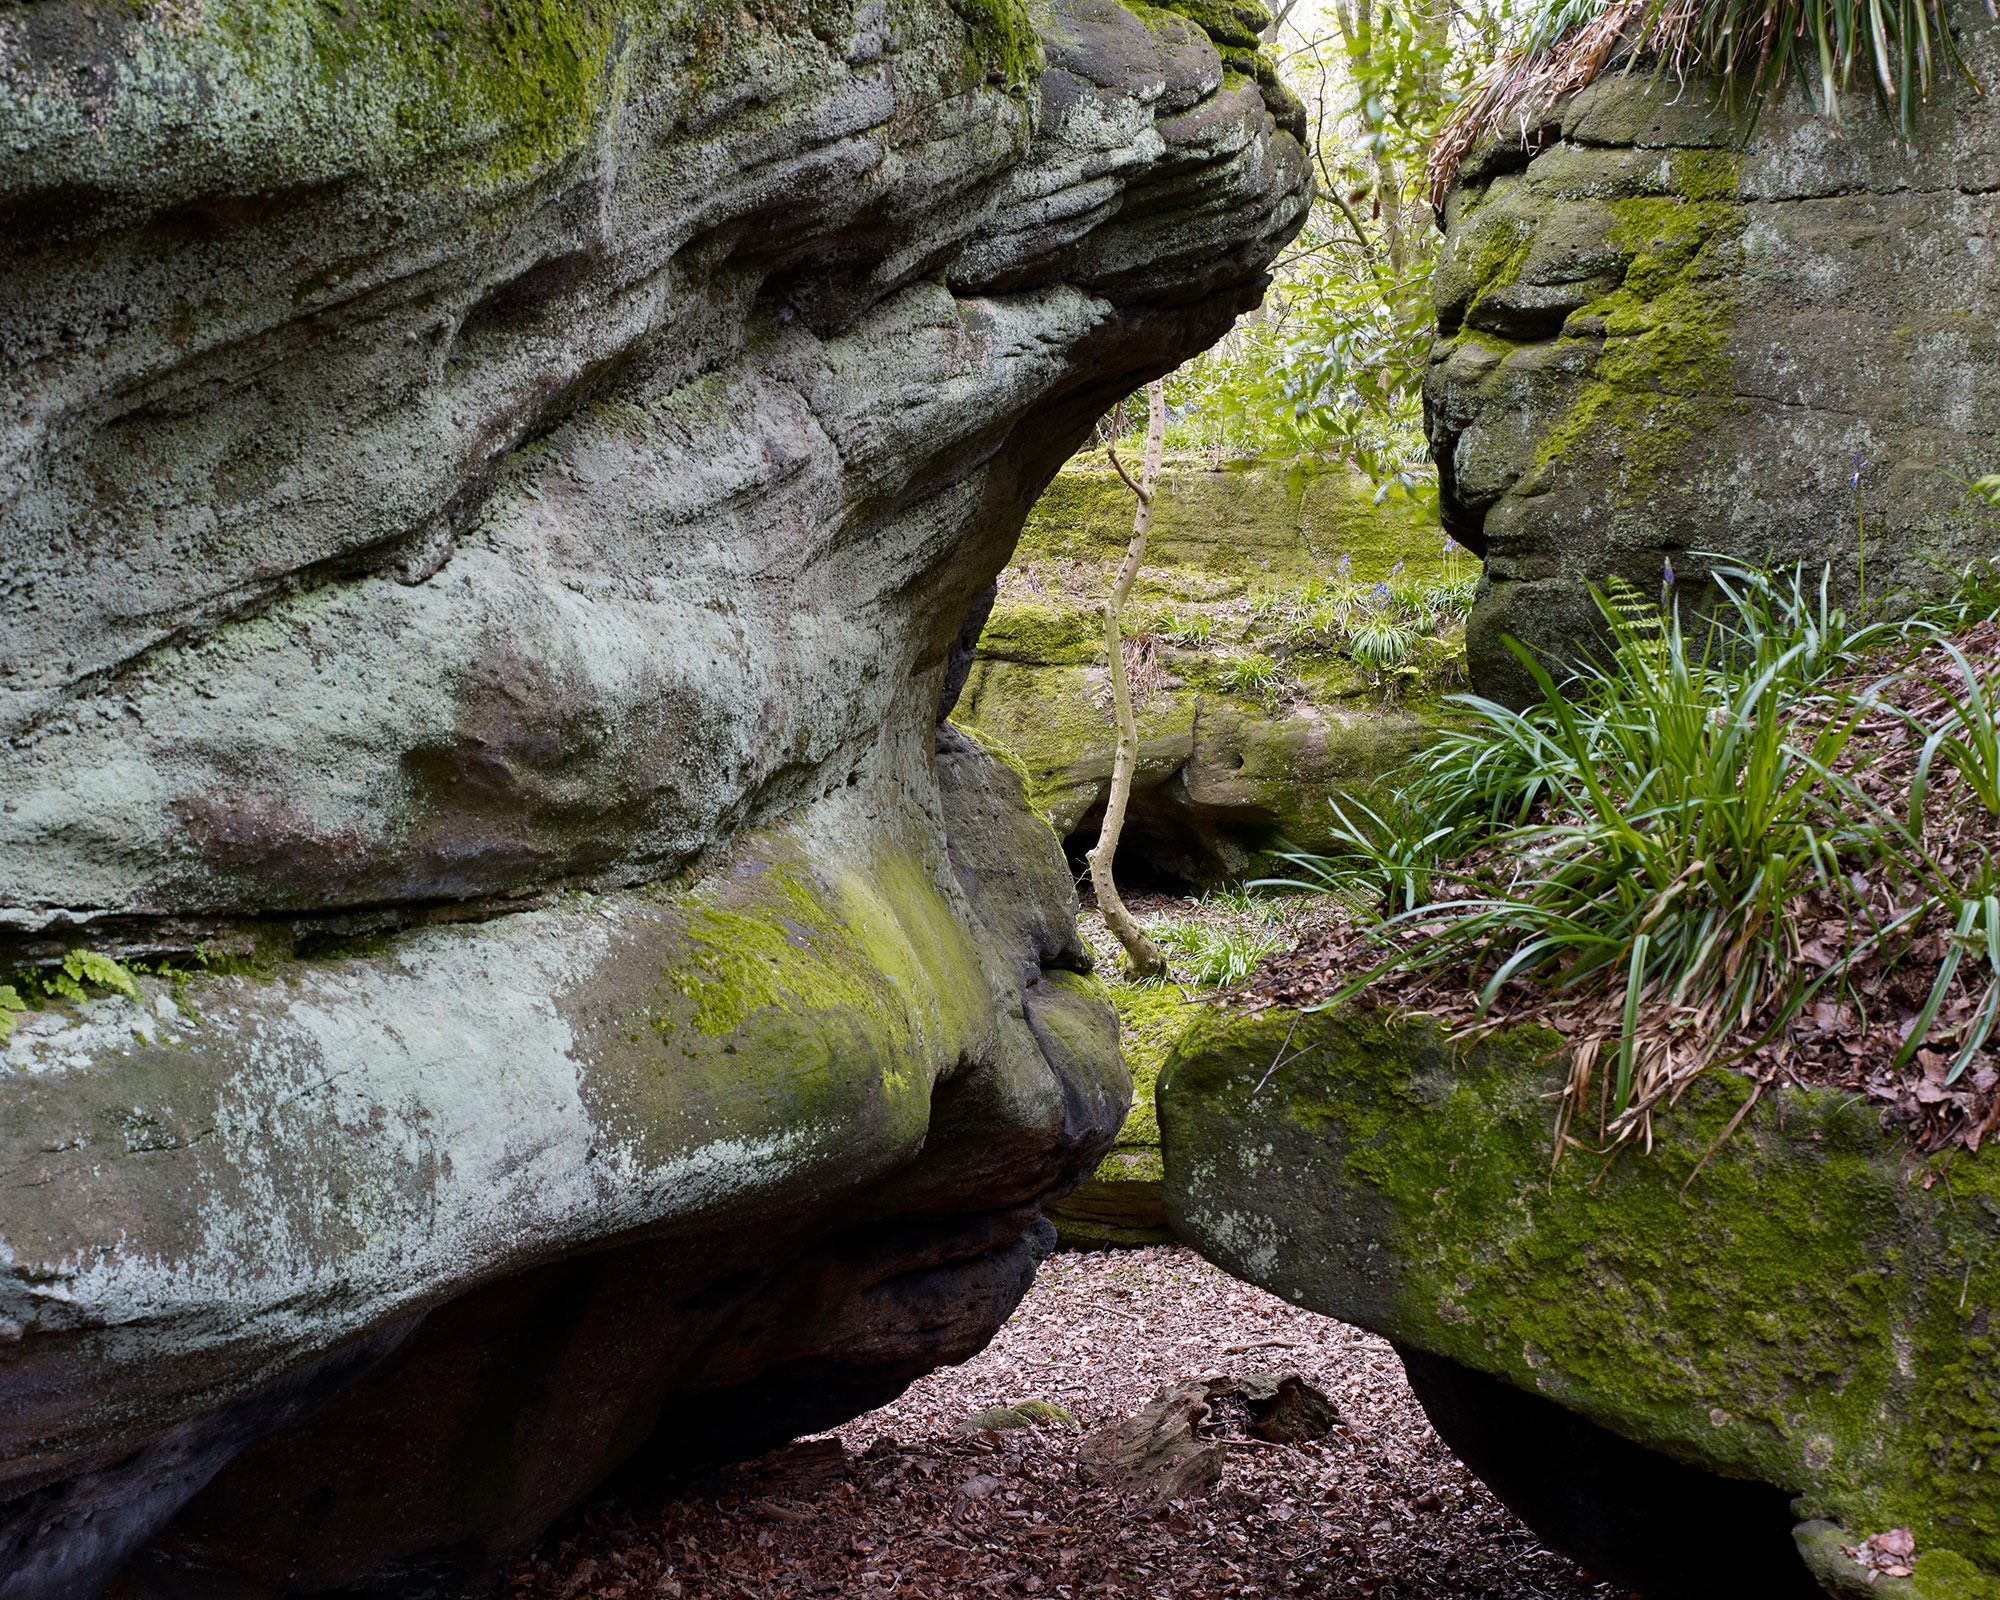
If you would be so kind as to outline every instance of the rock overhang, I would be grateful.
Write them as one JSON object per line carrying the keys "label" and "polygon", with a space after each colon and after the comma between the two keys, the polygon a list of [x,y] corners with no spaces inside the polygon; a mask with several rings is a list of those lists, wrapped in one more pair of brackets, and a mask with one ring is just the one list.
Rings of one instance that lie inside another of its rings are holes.
{"label": "rock overhang", "polygon": [[[5,1379],[16,1435],[1,1459],[7,1599],[84,1596],[221,1470],[148,1557],[173,1583],[346,1584],[393,1560],[476,1576],[642,1444],[669,1397],[737,1396],[763,1427],[822,1426],[979,1347],[1033,1271],[1036,1203],[1081,1180],[1115,1132],[1129,1095],[1108,1003],[1086,972],[1062,859],[1002,768],[932,732],[951,643],[1040,489],[1108,402],[1221,334],[1305,216],[1304,154],[1192,23],[1076,11],[1051,72],[1041,38],[1067,8],[865,0],[781,16],[663,4],[313,8],[245,0],[205,10],[38,5],[0,25],[0,203],[29,246],[0,266],[8,421],[1,432],[0,913],[9,963],[46,961],[79,941],[168,964],[128,998],[31,1015],[7,1044],[0,1122],[73,1205],[7,1207]],[[594,1397],[569,1419],[477,1374],[511,1369]],[[513,1427],[468,1497],[424,1467]],[[395,1516],[354,1499],[335,1456],[400,1489]]]}

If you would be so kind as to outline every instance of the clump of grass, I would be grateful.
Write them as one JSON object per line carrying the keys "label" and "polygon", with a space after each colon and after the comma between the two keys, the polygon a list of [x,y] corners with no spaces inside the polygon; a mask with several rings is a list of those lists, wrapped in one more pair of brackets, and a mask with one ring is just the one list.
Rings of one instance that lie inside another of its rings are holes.
{"label": "clump of grass", "polygon": [[[1453,696],[1470,718],[1422,755],[1389,805],[1334,808],[1341,855],[1293,859],[1373,924],[1381,959],[1325,1002],[1337,1005],[1386,975],[1469,971],[1482,1018],[1511,981],[1530,983],[1571,1018],[1572,1072],[1565,1114],[1583,1110],[1599,1059],[1606,1061],[1604,1127],[1611,1144],[1651,1134],[1651,1116],[1730,1047],[1737,1057],[1764,1045],[1866,957],[1900,959],[1929,923],[1952,926],[1952,949],[1895,1065],[1922,1046],[1948,986],[1985,966],[1984,986],[1946,1080],[1962,1072],[2000,1016],[2000,868],[1976,850],[1948,866],[1924,846],[1922,783],[1904,820],[1840,772],[1839,761],[1862,719],[1876,712],[1884,681],[1858,687],[1852,673],[1871,650],[1935,627],[1930,623],[1851,625],[1823,578],[1816,592],[1761,571],[1721,572],[1722,618],[1698,649],[1684,637],[1677,611],[1652,609],[1629,588],[1597,597],[1614,653],[1563,684],[1515,640],[1507,642],[1541,691],[1540,703],[1519,712],[1475,696]],[[1923,765],[1949,760],[1986,805],[1994,742],[1991,700],[1968,662],[1954,652],[1958,687],[1939,686],[1943,715],[1924,730]],[[1805,977],[1795,908],[1807,902],[1844,908],[1852,935],[1842,955],[1816,977]],[[1897,880],[1884,913],[1869,895],[1869,872]]]}
{"label": "clump of grass", "polygon": [[1277,663],[1262,653],[1231,660],[1224,668],[1219,679],[1222,688],[1227,692],[1256,695],[1268,705],[1284,688],[1283,674]]}
{"label": "clump of grass", "polygon": [[1209,613],[1168,610],[1158,628],[1159,635],[1178,647],[1193,649],[1205,647],[1213,638],[1217,630],[1216,619]]}
{"label": "clump of grass", "polygon": [[1149,935],[1168,954],[1176,969],[1191,983],[1201,987],[1229,987],[1243,981],[1265,957],[1275,951],[1283,941],[1281,933],[1270,924],[1239,920],[1218,920],[1200,913],[1158,919],[1148,926]]}
{"label": "clump of grass", "polygon": [[1475,573],[1454,578],[1436,578],[1426,581],[1423,586],[1423,601],[1434,616],[1462,621],[1470,611],[1479,579]]}
{"label": "clump of grass", "polygon": [[1223,885],[1210,889],[1203,894],[1198,904],[1203,914],[1218,914],[1232,916],[1251,916],[1268,919],[1272,908],[1268,898],[1252,885],[1238,883]]}
{"label": "clump of grass", "polygon": [[1413,650],[1418,636],[1416,630],[1385,612],[1371,611],[1353,622],[1347,632],[1349,652],[1357,663],[1379,675],[1401,663]]}

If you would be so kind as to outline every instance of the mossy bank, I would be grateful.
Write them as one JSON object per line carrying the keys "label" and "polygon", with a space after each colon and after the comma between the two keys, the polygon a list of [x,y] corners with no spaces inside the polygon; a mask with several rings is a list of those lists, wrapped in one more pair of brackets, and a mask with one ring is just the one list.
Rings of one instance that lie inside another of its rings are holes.
{"label": "mossy bank", "polygon": [[[1356,663],[1331,623],[1316,626],[1311,613],[1337,591],[1414,590],[1469,567],[1445,549],[1438,526],[1400,495],[1377,502],[1364,482],[1340,466],[1295,468],[1285,461],[1172,459],[1161,477],[1147,557],[1128,603],[1126,629],[1143,747],[1119,870],[1136,880],[1195,885],[1241,875],[1258,852],[1283,839],[1309,848],[1326,840],[1328,798],[1367,790],[1422,743],[1448,691],[1462,685],[1459,636],[1448,616],[1415,639],[1400,671],[1384,676]],[[1104,651],[1102,602],[1131,535],[1132,496],[1094,450],[1071,462],[1038,501],[1000,586],[954,720],[1022,764],[1033,804],[1078,851],[1095,836],[1116,745]]]}

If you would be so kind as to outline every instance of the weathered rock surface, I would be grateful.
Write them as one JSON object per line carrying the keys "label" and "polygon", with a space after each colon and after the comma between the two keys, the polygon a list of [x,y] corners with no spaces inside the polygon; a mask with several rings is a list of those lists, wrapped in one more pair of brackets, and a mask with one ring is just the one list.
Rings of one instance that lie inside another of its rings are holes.
{"label": "weathered rock surface", "polygon": [[[1936,1597],[2000,1593],[2000,1493],[1990,1469],[2000,1402],[1991,1320],[2000,1305],[2000,1185],[1986,1156],[1951,1161],[1947,1180],[1883,1132],[1870,1108],[1839,1092],[1784,1088],[1717,1146],[1749,1088],[1729,1073],[1709,1073],[1660,1124],[1653,1154],[1550,1164],[1551,1106],[1566,1069],[1554,1034],[1519,1032],[1454,1053],[1427,1022],[1393,1023],[1382,1016],[1270,1013],[1197,1022],[1164,1068],[1159,1093],[1169,1215],[1177,1233],[1227,1269],[1305,1306],[1375,1329],[1421,1357],[1411,1371],[1442,1429],[1533,1524],[1581,1555],[1593,1528],[1664,1593],[1771,1594],[1719,1564],[1696,1572],[1702,1591],[1660,1580],[1711,1532],[1699,1519],[1650,1516],[1645,1503],[1660,1483],[1691,1505],[1700,1497],[1664,1469],[1633,1476],[1600,1450],[1598,1472],[1572,1470],[1600,1429],[1667,1461],[1791,1495],[1794,1516],[1837,1524],[1846,1543],[1905,1525],[1916,1532],[1915,1592]],[[1549,1454],[1545,1401],[1583,1419],[1560,1472],[1532,1470],[1536,1450]]]}
{"label": "weathered rock surface", "polygon": [[[1355,582],[1375,583],[1399,567],[1413,579],[1439,568],[1439,531],[1404,501],[1376,507],[1362,484],[1339,469],[1288,482],[1285,464],[1236,459],[1219,470],[1189,457],[1171,462],[1161,477],[1147,557],[1128,604],[1128,634],[1150,653],[1137,695],[1142,744],[1118,864],[1121,880],[1185,887],[1241,876],[1255,855],[1280,838],[1309,849],[1326,843],[1327,798],[1367,790],[1422,743],[1435,722],[1436,698],[1384,707],[1382,692],[1345,656],[1290,647],[1270,635],[1266,607],[1331,583],[1343,557]],[[1116,744],[1104,658],[1102,605],[1131,532],[1131,495],[1099,457],[1067,467],[1035,507],[980,639],[954,719],[1022,761],[1032,801],[1077,856],[1095,842],[1109,786]],[[1279,651],[1292,688],[1282,698],[1225,684],[1229,661],[1266,650]],[[1206,642],[1181,644],[1166,635],[1193,619],[1213,628]],[[1438,658],[1457,655],[1456,639],[1424,641]]]}
{"label": "weathered rock surface", "polygon": [[[1850,602],[1860,589],[1858,518],[1865,519],[1868,595],[1936,585],[1939,570],[1995,548],[1991,530],[1960,515],[1966,478],[1995,470],[2000,390],[1993,377],[2000,292],[2000,110],[1960,77],[1943,75],[1919,112],[1914,153],[1867,93],[1846,96],[1839,131],[1814,113],[1797,84],[1763,108],[1749,136],[1718,109],[1711,85],[1682,86],[1645,68],[1606,76],[1560,105],[1530,136],[1474,151],[1445,206],[1445,247],[1433,284],[1439,324],[1424,396],[1448,528],[1487,562],[1487,582],[1467,633],[1472,676],[1481,691],[1520,701],[1529,681],[1500,641],[1511,633],[1541,651],[1571,652],[1598,632],[1585,584],[1618,574],[1653,595],[1670,557],[1689,605],[1699,605],[1707,551],[1760,562],[1803,563],[1814,581],[1827,561]],[[2000,29],[1982,5],[1951,0],[1944,15],[1979,83],[2000,82]]]}
{"label": "weathered rock surface", "polygon": [[1133,1083],[1132,1104],[1113,1144],[1094,1172],[1071,1192],[1050,1202],[1045,1211],[1063,1247],[1084,1249],[1136,1247],[1173,1242],[1163,1203],[1163,1180],[1154,1092],[1159,1069],[1189,1019],[1189,1007],[1178,985],[1129,983],[1115,979],[1107,985],[1118,1015],[1120,1042]]}
{"label": "weathered rock surface", "polygon": [[1028,506],[1105,405],[1226,329],[1307,204],[1304,155],[1208,32],[1171,13],[1085,0],[1038,6],[859,0],[801,15],[653,4],[94,7],[46,0],[0,19],[0,385],[0,966],[50,961],[76,944],[178,964],[137,987],[26,1015],[0,1063],[0,1597],[88,1600],[141,1544],[133,1578],[156,1594],[249,1596],[452,1585],[517,1549],[622,1460],[744,1450],[851,1415],[983,1343],[1023,1290],[1047,1235],[1037,1207],[1093,1167],[1127,1106],[1111,1011],[1087,974],[1061,854],[1005,769],[935,725],[960,624],[1005,559]]}

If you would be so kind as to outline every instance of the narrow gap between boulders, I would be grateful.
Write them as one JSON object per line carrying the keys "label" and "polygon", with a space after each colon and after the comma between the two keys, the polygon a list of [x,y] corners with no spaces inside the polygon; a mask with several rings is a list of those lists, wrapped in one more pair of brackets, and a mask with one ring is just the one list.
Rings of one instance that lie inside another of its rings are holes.
{"label": "narrow gap between boulders", "polygon": [[[1547,1550],[1456,1461],[1430,1428],[1386,1342],[1230,1278],[1184,1247],[1060,1254],[1048,1260],[1023,1304],[979,1357],[920,1379],[900,1399],[827,1435],[653,1494],[601,1495],[512,1570],[502,1592],[519,1600],[776,1600],[797,1595],[1123,1597],[1169,1600],[1311,1596],[1337,1600],[1609,1600],[1618,1593]],[[1342,1420],[1324,1439],[1283,1446],[1251,1437],[1240,1409],[1218,1403],[1197,1431],[1227,1451],[1219,1480],[1190,1498],[1158,1505],[1088,1481],[1078,1472],[1080,1443],[1102,1425],[1132,1416],[1169,1385],[1214,1374],[1235,1378],[1294,1370],[1332,1399]],[[1074,1419],[954,1433],[976,1414],[1035,1399]]]}

